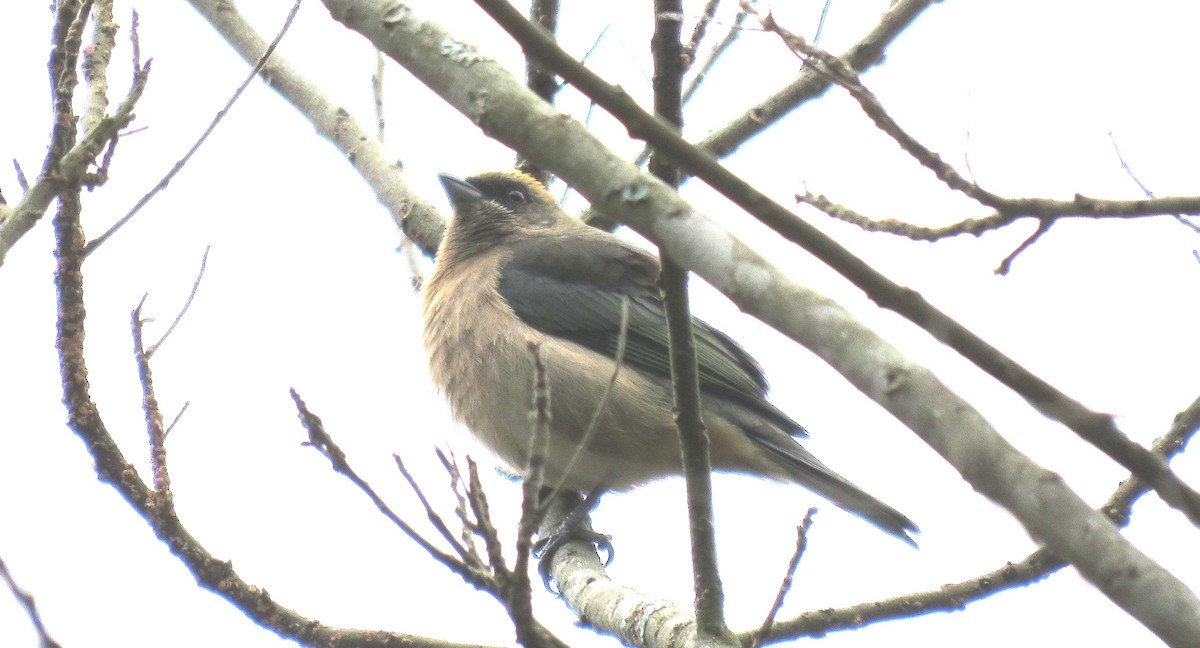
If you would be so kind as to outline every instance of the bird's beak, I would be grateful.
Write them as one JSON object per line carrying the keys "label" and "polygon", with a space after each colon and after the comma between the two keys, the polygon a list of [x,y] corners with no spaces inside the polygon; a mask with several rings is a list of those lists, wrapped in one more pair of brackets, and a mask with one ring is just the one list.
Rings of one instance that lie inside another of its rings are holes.
{"label": "bird's beak", "polygon": [[483,199],[483,195],[475,186],[464,180],[449,174],[441,173],[438,177],[455,211],[459,210],[470,204],[475,203]]}

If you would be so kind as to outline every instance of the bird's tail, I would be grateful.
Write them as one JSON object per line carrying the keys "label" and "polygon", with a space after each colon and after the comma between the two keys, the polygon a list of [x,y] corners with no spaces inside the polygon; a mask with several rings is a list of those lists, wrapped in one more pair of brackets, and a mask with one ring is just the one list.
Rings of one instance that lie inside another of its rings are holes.
{"label": "bird's tail", "polygon": [[825,498],[837,506],[862,518],[882,530],[914,547],[918,546],[909,533],[918,533],[919,529],[908,517],[822,466],[818,470],[806,465],[796,480],[804,486]]}
{"label": "bird's tail", "polygon": [[862,518],[882,530],[914,547],[918,546],[909,533],[918,533],[919,529],[909,518],[856,486],[828,468],[791,438],[772,440],[765,444],[759,439],[759,445],[765,449],[771,457],[784,467],[792,480],[823,497],[839,507]]}

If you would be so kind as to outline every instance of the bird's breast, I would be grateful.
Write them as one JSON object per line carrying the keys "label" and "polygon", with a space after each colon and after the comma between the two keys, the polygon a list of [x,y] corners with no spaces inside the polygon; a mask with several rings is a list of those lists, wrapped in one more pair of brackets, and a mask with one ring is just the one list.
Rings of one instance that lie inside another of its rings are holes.
{"label": "bird's breast", "polygon": [[434,271],[423,294],[424,342],[429,362],[430,376],[436,387],[446,397],[455,419],[464,424],[486,445],[515,467],[519,467],[518,458],[528,452],[529,410],[533,364],[529,343],[537,340],[536,332],[523,326],[503,301],[496,289],[496,261],[481,260],[456,265],[452,273]]}

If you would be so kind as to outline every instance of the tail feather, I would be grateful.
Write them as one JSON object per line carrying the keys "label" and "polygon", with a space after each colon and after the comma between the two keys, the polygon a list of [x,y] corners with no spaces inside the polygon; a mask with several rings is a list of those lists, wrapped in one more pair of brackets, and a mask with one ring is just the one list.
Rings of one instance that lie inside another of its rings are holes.
{"label": "tail feather", "polygon": [[919,532],[919,528],[905,515],[859,488],[827,467],[791,438],[776,430],[772,430],[773,434],[757,434],[750,436],[773,459],[784,467],[794,481],[823,497],[840,508],[858,516],[880,529],[916,548],[917,544],[909,534]]}
{"label": "tail feather", "polygon": [[798,465],[796,481],[843,509],[860,517],[882,530],[916,548],[917,544],[909,533],[919,533],[919,529],[908,517],[829,470],[822,465],[818,467],[803,465]]}

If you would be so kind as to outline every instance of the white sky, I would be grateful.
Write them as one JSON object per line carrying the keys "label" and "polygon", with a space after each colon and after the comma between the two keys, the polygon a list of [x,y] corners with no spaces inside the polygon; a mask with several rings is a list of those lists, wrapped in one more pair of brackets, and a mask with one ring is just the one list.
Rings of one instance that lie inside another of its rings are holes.
{"label": "white sky", "polygon": [[[177,508],[190,532],[278,601],[326,624],[407,631],[452,640],[506,645],[512,636],[501,607],[419,553],[307,447],[286,390],[294,385],[364,474],[415,524],[424,520],[390,462],[395,451],[450,511],[432,448],[444,443],[486,459],[450,420],[425,375],[417,305],[391,220],[345,161],[265,85],[257,81],[182,174],[85,265],[92,395],[125,454],[145,470],[147,461],[128,315],[145,292],[151,341],[165,329],[189,291],[205,247],[212,246],[206,274],[193,309],[152,363],[166,416],[191,403],[167,444]],[[929,10],[865,79],[900,123],[961,170],[966,153],[978,182],[1007,196],[1140,198],[1113,155],[1110,131],[1142,181],[1160,195],[1196,194],[1200,169],[1194,88],[1196,7],[1176,2],[989,2],[944,2]],[[1029,222],[996,234],[925,244],[866,234],[805,211],[804,216],[1076,399],[1117,416],[1126,433],[1147,446],[1199,392],[1197,339],[1200,238],[1170,219],[1059,223],[1001,278],[991,271],[1033,228]],[[757,627],[775,593],[799,521],[810,504],[822,508],[784,615],[934,588],[1022,559],[1034,546],[1015,521],[973,491],[926,446],[817,359],[698,285],[698,313],[741,341],[767,368],[774,402],[814,433],[807,447],[838,471],[908,514],[923,529],[916,552],[800,490],[731,476],[716,480],[718,541],[732,627]],[[65,427],[54,349],[53,254],[48,217],[11,252],[0,272],[0,440],[0,556],[37,602],[52,636],[66,646],[271,646],[285,643],[203,590],[111,489],[98,483],[81,442]],[[874,216],[936,225],[987,213],[946,190],[875,129],[843,92],[798,110],[727,162],[781,202],[803,186]],[[85,228],[93,237],[122,215],[178,159],[239,83],[248,69],[198,15],[182,2],[140,2],[142,52],[155,60],[136,124],[150,129],[121,141],[109,185],[85,197]],[[1122,470],[901,318],[878,309],[846,282],[692,182],[684,195],[798,278],[836,299],[975,405],[1012,442],[1098,505],[1125,475]],[[1157,640],[1068,569],[1046,581],[971,604],[965,611],[881,624],[824,638],[827,646],[1056,644],[1156,645]],[[393,65],[387,72],[388,150],[405,165],[414,186],[444,209],[435,172],[468,173],[511,165],[511,155]],[[682,481],[673,480],[604,500],[593,522],[616,539],[615,579],[686,606],[691,600]],[[0,6],[0,78],[5,82],[0,158],[17,158],[31,179],[41,166],[49,120],[45,65],[51,16],[43,2]],[[279,52],[369,128],[373,51],[309,0]],[[686,133],[699,138],[790,77],[797,64],[772,36],[747,32],[697,98]],[[649,3],[626,1],[564,15],[563,38],[580,55],[607,22],[614,25],[590,65],[639,96],[648,96]],[[1149,496],[1137,506],[1128,538],[1194,588],[1200,588],[1195,529]],[[413,4],[517,71],[520,54],[470,1]],[[835,2],[822,43],[836,53],[856,41],[888,4]],[[575,645],[616,645],[575,628],[563,606],[538,591],[537,615]],[[33,632],[12,598],[0,591],[0,646],[34,645]],[[811,35],[821,2],[774,3],[782,24]],[[292,2],[278,0],[241,7],[269,39]],[[488,490],[500,518],[515,521],[518,488],[496,477]],[[620,151],[639,150],[599,113],[592,126]],[[114,99],[126,86],[128,47],[122,30],[112,81]],[[1200,466],[1193,451],[1173,464],[1184,480],[1200,485]],[[14,172],[5,165],[0,184],[10,204],[20,199]],[[566,91],[560,109],[582,118],[587,104]],[[459,606],[469,606],[479,625],[459,621]],[[128,27],[131,4],[121,2],[117,21]]]}

